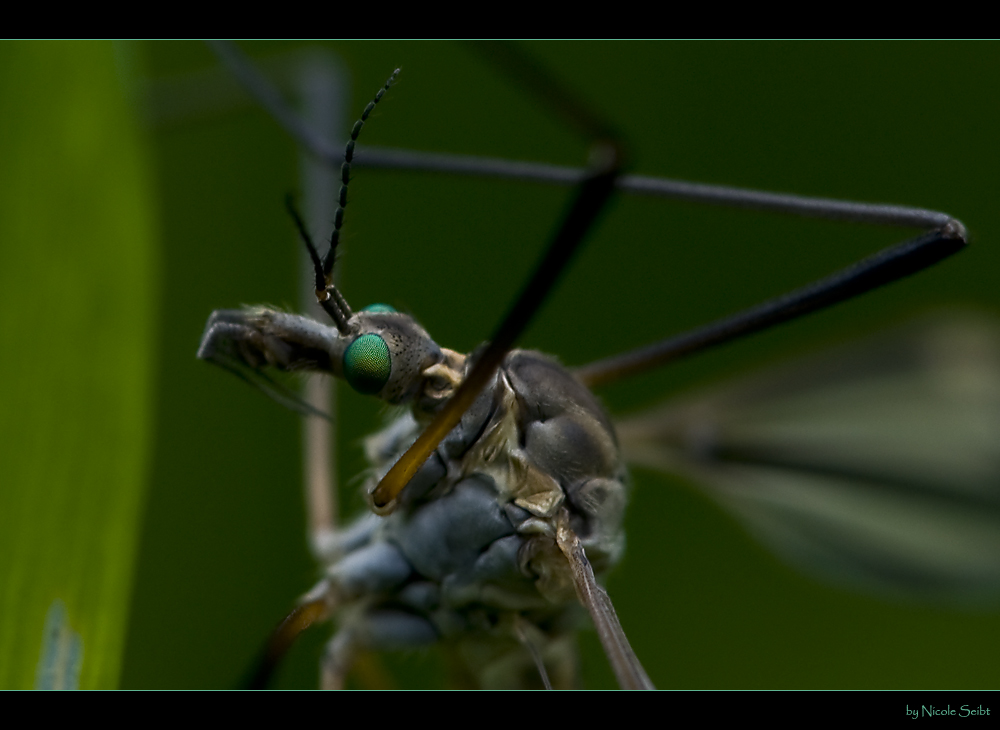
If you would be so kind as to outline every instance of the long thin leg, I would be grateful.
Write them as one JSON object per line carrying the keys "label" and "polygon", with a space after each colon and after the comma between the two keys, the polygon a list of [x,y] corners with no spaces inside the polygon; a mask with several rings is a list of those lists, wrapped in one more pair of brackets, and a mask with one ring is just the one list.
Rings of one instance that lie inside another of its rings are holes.
{"label": "long thin leg", "polygon": [[[615,182],[616,189],[624,193],[667,198],[715,205],[785,213],[810,217],[925,229],[961,228],[961,223],[944,212],[907,206],[865,203],[771,192],[640,175],[622,175]],[[579,185],[589,173],[586,169],[532,162],[442,153],[430,153],[371,146],[357,147],[353,164],[364,167],[434,172],[565,185]],[[339,168],[344,154],[313,131],[283,100],[280,94],[253,66],[237,47],[230,43],[217,41],[210,46],[246,88],[257,100],[300,145],[325,163]]]}
{"label": "long thin leg", "polygon": [[[707,204],[786,213],[802,216],[932,230],[931,234],[885,250],[814,284],[692,331],[636,350],[581,367],[575,372],[587,385],[596,386],[661,366],[667,362],[835,304],[921,270],[962,249],[967,242],[963,223],[940,211],[894,205],[862,203],[769,192],[636,175],[622,175],[613,184],[622,192],[692,201]],[[561,184],[578,184],[586,178],[587,170],[544,164],[455,155],[370,148],[356,153],[355,164],[386,168],[420,170]],[[305,148],[328,164],[339,164],[339,157],[324,140],[316,135],[284,103],[279,95],[234,46],[217,45],[212,46],[248,89]],[[559,103],[558,110],[572,117],[572,103]]]}
{"label": "long thin leg", "polygon": [[623,170],[625,157],[621,143],[613,135],[612,127],[555,81],[529,63],[515,60],[516,54],[504,53],[502,64],[517,63],[519,73],[532,75],[531,90],[556,113],[572,120],[574,126],[585,133],[591,143],[591,166],[542,260],[468,374],[453,395],[411,446],[382,479],[371,495],[371,505],[377,513],[386,514],[393,509],[395,498],[480,394],[543,302],[615,190],[615,183]]}
{"label": "long thin leg", "polygon": [[[897,225],[911,225],[935,229],[934,233],[885,251],[851,268],[811,286],[685,336],[708,344],[686,345],[686,352],[692,352],[835,303],[918,270],[960,249],[964,244],[964,232],[958,222],[941,213],[894,206],[879,206],[774,194],[666,180],[653,180],[648,184],[629,179],[629,184],[641,192],[716,204],[798,213],[802,215]],[[588,217],[586,199],[590,195],[590,210],[597,210],[617,183],[615,165],[610,165],[588,178],[560,236],[576,227],[581,229],[580,237],[592,224],[593,216]],[[510,335],[512,342],[528,320],[519,323],[513,315],[522,306],[520,300],[494,339]],[[487,174],[481,160],[458,159],[469,174]],[[567,175],[553,167],[562,177],[561,182],[580,182],[581,176],[577,170]],[[484,364],[480,386],[488,380],[493,368]],[[576,243],[571,243],[566,254],[560,254],[553,260],[565,262]],[[495,349],[498,363],[505,351],[502,345]],[[549,275],[554,282],[558,267]],[[459,418],[464,406],[457,404]],[[469,385],[474,395],[479,388]],[[447,418],[438,422],[447,425]]]}
{"label": "long thin leg", "polygon": [[600,640],[620,686],[624,689],[656,689],[652,683],[631,647],[621,626],[611,601],[606,592],[597,582],[591,565],[577,536],[569,526],[569,516],[564,507],[559,516],[556,527],[556,539],[558,546],[569,562],[575,588],[580,601],[591,615]]}
{"label": "long thin leg", "polygon": [[454,428],[493,375],[552,287],[613,191],[613,183],[620,169],[621,159],[614,148],[606,146],[609,157],[582,186],[547,253],[485,350],[450,400],[439,412],[413,445],[394,465],[371,494],[375,511],[385,513],[391,510],[395,498],[446,435]]}
{"label": "long thin leg", "polygon": [[262,654],[251,671],[244,685],[248,689],[265,689],[269,686],[274,673],[287,652],[300,634],[318,621],[326,620],[330,613],[328,598],[324,595],[304,601],[287,616],[272,633]]}
{"label": "long thin leg", "polygon": [[878,287],[922,270],[963,249],[967,244],[955,229],[934,232],[886,249],[843,270],[795,291],[683,334],[628,352],[585,365],[575,370],[574,374],[589,387],[605,384],[659,367],[669,362],[739,338],[853,298]]}

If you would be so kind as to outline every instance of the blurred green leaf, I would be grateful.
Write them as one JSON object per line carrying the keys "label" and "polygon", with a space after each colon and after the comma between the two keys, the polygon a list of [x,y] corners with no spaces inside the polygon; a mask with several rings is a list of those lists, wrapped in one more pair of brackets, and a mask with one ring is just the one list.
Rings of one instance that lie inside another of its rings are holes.
{"label": "blurred green leaf", "polygon": [[145,145],[121,80],[129,69],[110,42],[5,42],[0,47],[0,333],[3,344],[0,373],[4,396],[0,414],[0,688],[31,688],[44,673],[40,667],[47,614],[53,609],[50,631],[82,649],[77,685],[81,688],[114,688],[118,686],[152,432],[152,394],[157,293],[155,214]]}

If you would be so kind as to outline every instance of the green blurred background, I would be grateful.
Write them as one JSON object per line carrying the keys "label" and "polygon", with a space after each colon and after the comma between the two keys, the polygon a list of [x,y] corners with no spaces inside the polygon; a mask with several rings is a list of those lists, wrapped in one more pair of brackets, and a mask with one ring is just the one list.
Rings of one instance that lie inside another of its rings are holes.
{"label": "green blurred background", "polygon": [[[209,312],[259,301],[297,308],[298,243],[281,204],[286,193],[300,188],[296,147],[268,116],[233,96],[210,51],[194,42],[154,42],[131,47],[146,85],[147,136],[160,229],[154,303],[155,399],[144,426],[151,442],[146,499],[120,684],[124,688],[219,688],[234,687],[271,628],[318,576],[305,543],[298,418],[224,372],[193,358]],[[618,124],[630,146],[635,172],[814,195],[945,209],[966,222],[976,246],[956,259],[886,290],[601,393],[613,413],[634,410],[670,394],[898,324],[922,312],[959,304],[994,313],[1000,305],[995,279],[1000,267],[995,80],[1000,69],[1000,48],[994,43],[894,43],[532,42],[524,48]],[[628,553],[607,585],[629,639],[660,688],[982,688],[996,686],[1000,615],[896,604],[827,587],[784,566],[749,539],[739,526],[688,485],[638,473],[628,519]],[[522,342],[578,365],[710,320],[817,278],[912,233],[641,198],[619,197]],[[568,198],[565,188],[420,173],[355,169],[344,237],[342,289],[354,307],[382,300],[416,316],[441,345],[468,351],[489,334],[534,263]],[[346,127],[397,65],[403,72],[364,130],[364,143],[580,165],[587,147],[469,47],[445,42],[240,43],[269,69],[306,45],[334,53],[350,88]],[[342,502],[360,509],[350,478],[363,467],[357,441],[382,421],[378,404],[342,389],[339,410]],[[432,652],[410,652],[384,660],[398,687],[440,686],[442,661]],[[319,629],[292,652],[278,686],[315,687],[317,657],[328,630]],[[585,686],[615,686],[594,634],[583,634]],[[14,357],[32,357],[31,341],[20,343]],[[5,251],[31,242],[13,238],[0,244]]]}

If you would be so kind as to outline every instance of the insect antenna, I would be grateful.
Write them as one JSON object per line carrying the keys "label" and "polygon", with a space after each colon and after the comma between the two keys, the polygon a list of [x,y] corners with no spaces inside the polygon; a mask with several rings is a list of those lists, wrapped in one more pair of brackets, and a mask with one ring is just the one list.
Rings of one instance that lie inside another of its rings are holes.
{"label": "insect antenna", "polygon": [[[344,161],[341,167],[341,186],[338,198],[338,207],[335,213],[334,229],[331,235],[329,251],[323,261],[323,273],[329,283],[331,276],[343,221],[344,212],[348,201],[347,194],[350,177],[350,172],[357,140],[369,116],[374,109],[394,82],[401,69],[397,68],[377,93],[373,100],[365,107],[360,118],[354,125],[344,153]],[[335,296],[340,297],[339,292]]]}
{"label": "insect antenna", "polygon": [[[341,167],[341,185],[329,249],[325,256],[321,258],[291,195],[286,195],[286,207],[309,254],[314,274],[314,288],[318,303],[331,318],[342,335],[352,332],[348,323],[352,312],[345,299],[333,283],[333,272],[347,200],[347,190],[350,178],[350,171],[357,139],[368,117],[394,81],[400,69],[397,68],[367,106],[353,128],[344,153],[344,161]],[[274,630],[254,666],[243,683],[244,688],[261,689],[268,687],[277,668],[299,635],[315,623],[329,617],[329,607],[325,598],[306,600],[292,610]],[[327,416],[318,410],[317,415]],[[297,398],[292,401],[298,406]]]}
{"label": "insect antenna", "polygon": [[333,283],[333,271],[344,215],[348,200],[348,187],[350,180],[350,172],[357,140],[370,114],[392,84],[401,69],[397,68],[365,108],[360,118],[354,125],[344,153],[344,161],[341,166],[341,185],[338,197],[338,205],[334,218],[334,228],[331,235],[329,248],[325,256],[321,259],[290,194],[286,199],[286,207],[293,220],[306,247],[313,265],[315,278],[315,292],[318,302],[335,323],[339,332],[345,336],[351,332],[348,322],[353,313],[342,294]]}
{"label": "insect antenna", "polygon": [[[351,333],[348,323],[351,312],[345,301],[332,282],[332,263],[329,276],[325,270],[324,261],[320,259],[318,252],[295,205],[291,195],[286,197],[286,207],[298,230],[299,234],[307,249],[314,267],[315,279],[315,292],[319,303],[335,323],[339,332],[344,335]],[[327,258],[333,261],[332,250]]]}

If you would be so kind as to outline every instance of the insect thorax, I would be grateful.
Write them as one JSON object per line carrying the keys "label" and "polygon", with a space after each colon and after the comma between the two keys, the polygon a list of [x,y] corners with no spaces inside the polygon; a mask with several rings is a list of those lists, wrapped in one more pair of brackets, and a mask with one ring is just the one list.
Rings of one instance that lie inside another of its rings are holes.
{"label": "insect thorax", "polygon": [[[625,476],[610,420],[593,395],[556,362],[536,352],[514,351],[508,355],[494,379],[400,495],[396,512],[372,526],[328,571],[333,584],[354,607],[340,627],[371,648],[388,648],[444,641],[455,645],[480,684],[516,687],[537,673],[523,644],[530,643],[542,654],[555,684],[572,684],[575,670],[573,635],[582,617],[567,564],[555,541],[555,515],[565,507],[595,569],[600,573],[615,564],[623,551],[622,519],[626,500]],[[366,441],[366,453],[373,466],[369,490],[409,446],[422,429],[408,411]]]}

